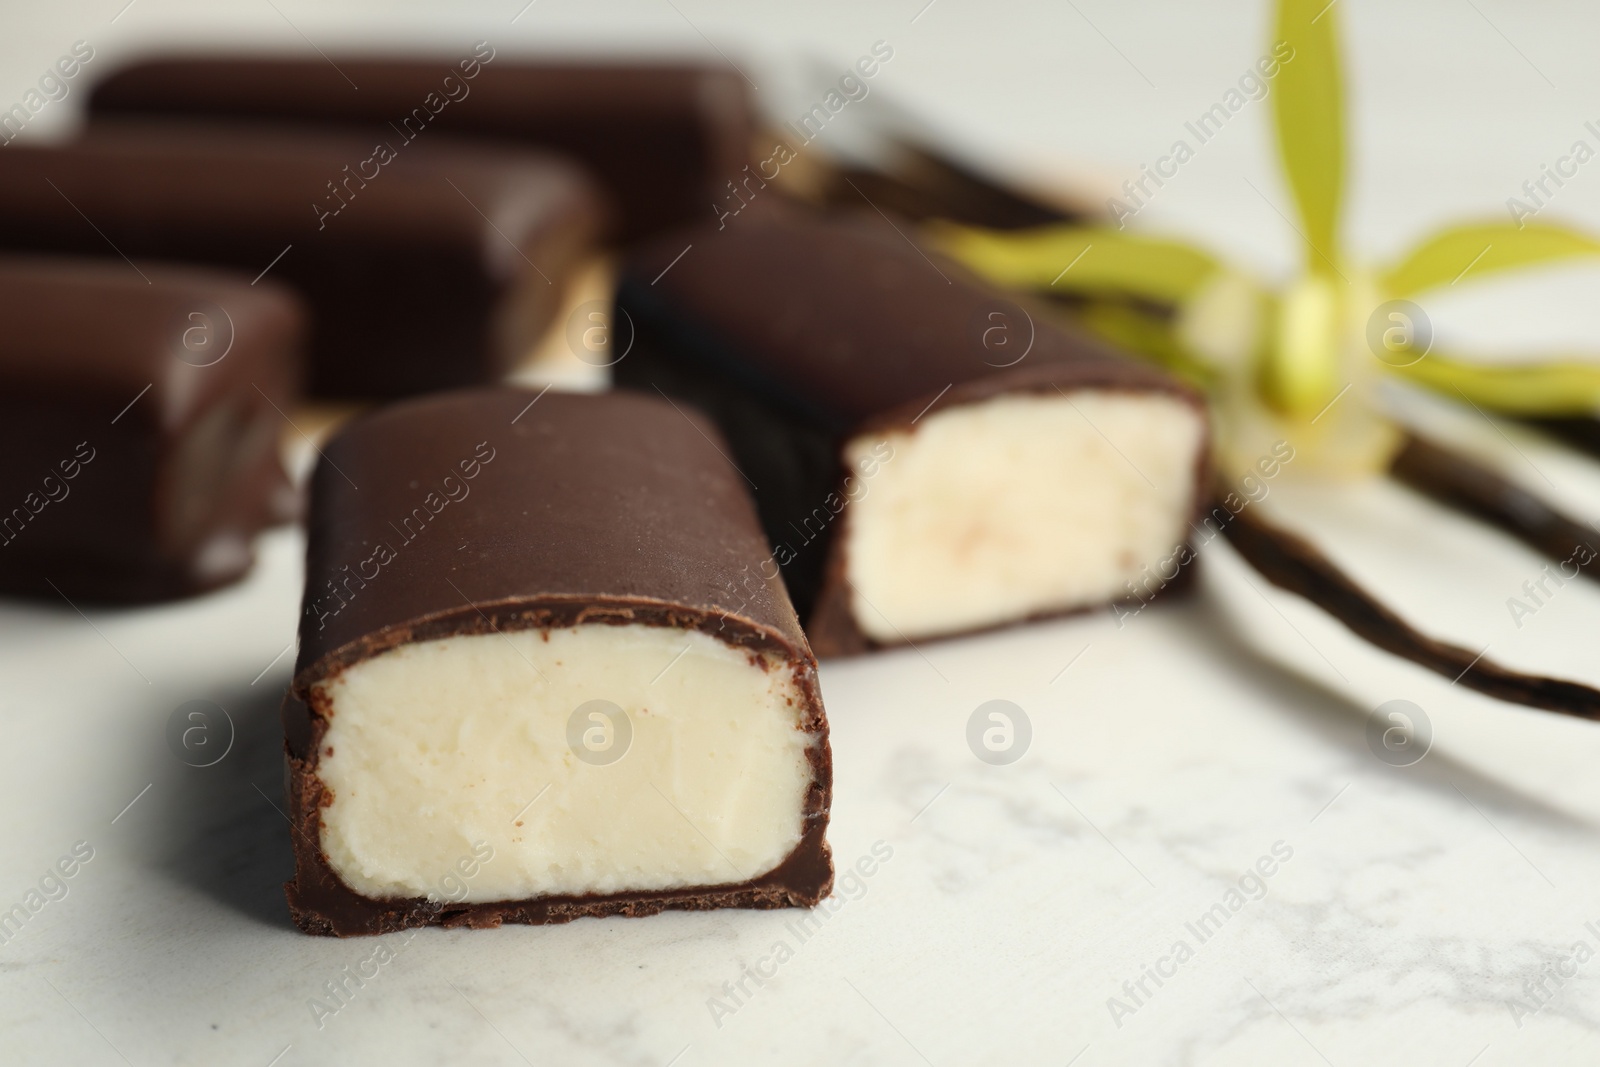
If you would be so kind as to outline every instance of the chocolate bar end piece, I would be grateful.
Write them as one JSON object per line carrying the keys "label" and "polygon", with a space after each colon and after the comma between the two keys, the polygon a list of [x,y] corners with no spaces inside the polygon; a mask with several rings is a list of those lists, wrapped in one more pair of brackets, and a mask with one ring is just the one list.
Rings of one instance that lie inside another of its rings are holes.
{"label": "chocolate bar end piece", "polygon": [[0,265],[0,447],[6,455],[0,487],[0,589],[8,593],[102,603],[157,601],[200,593],[236,581],[250,569],[254,534],[292,516],[297,506],[277,449],[283,414],[295,393],[306,317],[300,302],[284,289],[221,272],[147,264],[138,270],[119,261],[44,257],[3,257]]}
{"label": "chocolate bar end piece", "polygon": [[1046,310],[992,289],[949,261],[923,251],[882,216],[756,204],[723,229],[708,226],[642,247],[624,266],[617,304],[642,337],[636,352],[617,366],[618,381],[693,400],[716,415],[752,483],[775,554],[806,617],[813,650],[823,657],[988,629],[1126,600],[1145,601],[1178,579],[1206,477],[1208,426],[1204,401],[1170,376],[1071,329]]}
{"label": "chocolate bar end piece", "polygon": [[349,936],[426,925],[492,926],[688,908],[812,906],[832,887],[831,857],[825,840],[832,762],[814,664],[737,474],[710,443],[715,431],[659,400],[623,393],[587,397],[501,388],[449,394],[397,406],[353,423],[331,443],[315,476],[299,669],[284,708],[297,873],[286,889],[294,921],[309,933]]}

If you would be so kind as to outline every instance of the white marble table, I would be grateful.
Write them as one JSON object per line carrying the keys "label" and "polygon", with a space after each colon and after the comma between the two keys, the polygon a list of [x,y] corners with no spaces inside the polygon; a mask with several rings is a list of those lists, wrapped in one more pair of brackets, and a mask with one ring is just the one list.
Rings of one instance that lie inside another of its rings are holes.
{"label": "white marble table", "polygon": [[[279,885],[290,869],[275,712],[289,673],[300,576],[300,536],[283,530],[263,539],[261,566],[244,586],[183,605],[81,616],[66,605],[0,605],[0,811],[0,910],[25,901],[61,856],[93,854],[0,950],[0,1061],[31,1064],[514,1063],[688,1065],[717,1063],[1440,1064],[1591,1063],[1600,1043],[1600,728],[1485,700],[1364,646],[1312,608],[1267,586],[1221,544],[1207,550],[1195,596],[1148,610],[1122,627],[1106,613],[824,667],[838,774],[831,837],[840,868],[864,861],[808,937],[789,912],[685,914],[492,932],[428,931],[378,942],[307,939],[288,926]],[[7,10],[0,40],[0,107],[77,38],[92,41],[105,67],[161,41],[451,47],[490,37],[508,49],[639,47],[705,49],[701,33],[740,58],[778,115],[880,38],[896,48],[873,90],[932,116],[950,141],[1041,173],[1068,159],[1120,182],[1257,56],[1266,30],[1257,4],[977,5],[967,0],[750,9],[695,0],[584,5],[554,0],[468,4],[448,15],[417,5],[266,3],[97,2]],[[1350,243],[1367,255],[1390,253],[1447,218],[1504,211],[1504,200],[1583,133],[1600,80],[1587,55],[1600,15],[1479,1],[1457,7],[1340,3],[1355,76],[1356,153]],[[1425,627],[1512,664],[1600,683],[1600,587],[1572,582],[1517,628],[1505,605],[1542,562],[1506,540],[1382,483],[1321,492],[1283,484],[1269,503]],[[1267,272],[1286,270],[1295,248],[1271,202],[1288,203],[1265,149],[1266,106],[1252,105],[1141,214],[1138,225],[1190,233]],[[1586,283],[1544,276],[1436,311],[1443,332],[1470,342],[1600,340]],[[1456,427],[1520,476],[1590,520],[1600,519],[1600,468],[1523,432],[1462,419]],[[208,769],[179,764],[163,738],[172,708],[194,698],[225,705],[238,732],[228,757]],[[1422,762],[1399,769],[1376,758],[1365,737],[1371,710],[1397,698],[1424,708],[1435,739]],[[1031,747],[1009,767],[980,763],[964,739],[970,714],[991,699],[1015,701],[1032,722]],[[1600,230],[1600,169],[1571,181],[1550,211]],[[73,96],[40,115],[39,136],[66,131]]]}

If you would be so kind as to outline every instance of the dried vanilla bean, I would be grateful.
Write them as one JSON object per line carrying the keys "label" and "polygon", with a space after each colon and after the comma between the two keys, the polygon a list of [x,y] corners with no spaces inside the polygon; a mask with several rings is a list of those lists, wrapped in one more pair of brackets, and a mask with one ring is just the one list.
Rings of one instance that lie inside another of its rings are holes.
{"label": "dried vanilla bean", "polygon": [[1560,565],[1563,579],[1582,573],[1600,582],[1600,550],[1600,531],[1564,514],[1477,460],[1416,435],[1409,435],[1391,467],[1391,474],[1403,483],[1434,500],[1494,526]]}
{"label": "dried vanilla bean", "polygon": [[1600,418],[1588,416],[1562,416],[1558,417],[1528,417],[1522,421],[1553,436],[1576,448],[1600,457]]}
{"label": "dried vanilla bean", "polygon": [[1587,719],[1600,719],[1600,690],[1575,682],[1509,670],[1466,648],[1433,639],[1413,627],[1363,589],[1309,541],[1268,522],[1248,510],[1238,513],[1222,530],[1246,561],[1275,585],[1310,600],[1369,643],[1429,669],[1467,687],[1502,700]]}

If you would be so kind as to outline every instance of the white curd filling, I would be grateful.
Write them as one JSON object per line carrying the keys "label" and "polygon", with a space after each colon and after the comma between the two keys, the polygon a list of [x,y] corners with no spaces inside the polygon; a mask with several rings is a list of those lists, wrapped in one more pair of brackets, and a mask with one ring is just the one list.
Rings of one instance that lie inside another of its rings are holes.
{"label": "white curd filling", "polygon": [[570,628],[454,636],[397,647],[354,665],[318,686],[332,711],[315,772],[333,796],[322,812],[322,846],[335,873],[354,890],[371,898],[434,896],[475,902],[742,883],[771,870],[788,856],[801,837],[803,805],[812,774],[806,753],[819,739],[799,728],[804,706],[789,667],[774,658],[769,664],[704,633],[643,625],[588,624]]}
{"label": "white curd filling", "polygon": [[864,634],[884,643],[959,632],[1126,597],[1130,580],[1144,593],[1144,567],[1153,569],[1187,538],[1203,424],[1196,410],[1182,399],[1162,394],[1084,390],[1069,394],[1008,395],[944,409],[922,418],[911,431],[856,438],[846,444],[845,461],[857,470],[887,438],[894,454],[871,479],[869,491],[851,504],[845,555],[853,615]]}

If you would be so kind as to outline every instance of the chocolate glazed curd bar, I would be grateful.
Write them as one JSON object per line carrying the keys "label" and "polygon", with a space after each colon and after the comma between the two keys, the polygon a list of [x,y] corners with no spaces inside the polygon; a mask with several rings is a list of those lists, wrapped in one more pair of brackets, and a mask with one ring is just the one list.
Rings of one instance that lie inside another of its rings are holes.
{"label": "chocolate glazed curd bar", "polygon": [[241,578],[253,563],[251,540],[258,531],[292,517],[294,499],[277,449],[283,414],[295,395],[305,326],[304,308],[286,289],[220,272],[144,264],[141,274],[119,260],[0,256],[0,527],[0,592],[106,603],[153,601],[199,593]]}
{"label": "chocolate glazed curd bar", "polygon": [[717,418],[752,484],[767,532],[818,655],[827,656],[972,631],[1152,594],[1188,533],[1205,481],[1208,428],[1202,400],[1175,380],[986,287],[953,263],[921,250],[878,214],[825,216],[787,204],[748,209],[736,220],[666,237],[638,251],[623,267],[616,330],[635,331],[635,349],[615,368],[618,382],[691,400]]}
{"label": "chocolate glazed curd bar", "polygon": [[535,62],[496,55],[494,48],[483,42],[456,60],[343,56],[291,59],[246,55],[215,58],[170,57],[142,62],[115,73],[93,89],[91,116],[191,116],[231,122],[296,121],[349,127],[367,136],[390,137],[390,122],[441,133],[500,139],[572,156],[598,179],[617,208],[623,238],[634,238],[698,218],[728,194],[727,183],[743,177],[755,122],[744,78],[730,69],[680,62]]}
{"label": "chocolate glazed curd bar", "polygon": [[225,129],[178,123],[100,123],[77,142],[55,147],[10,145],[0,157],[0,249],[179,260],[229,268],[296,287],[311,307],[307,390],[318,397],[389,397],[496,380],[531,350],[558,316],[568,275],[598,234],[601,218],[598,196],[579,170],[562,160],[509,148],[456,143],[431,135],[409,142],[393,129],[383,138],[252,129]]}
{"label": "chocolate glazed curd bar", "polygon": [[283,708],[296,876],[286,887],[292,918],[307,933],[346,936],[418,926],[564,922],[583,916],[652,914],[668,908],[811,906],[830,890],[833,874],[825,833],[831,794],[831,758],[815,663],[778,577],[740,593],[734,576],[767,560],[766,544],[739,476],[720,453],[713,426],[658,399],[624,392],[590,396],[502,388],[458,392],[402,403],[351,423],[329,443],[313,476],[305,597],[296,674]]}

